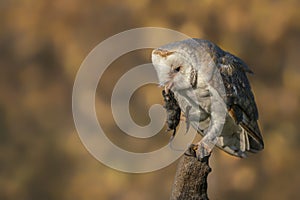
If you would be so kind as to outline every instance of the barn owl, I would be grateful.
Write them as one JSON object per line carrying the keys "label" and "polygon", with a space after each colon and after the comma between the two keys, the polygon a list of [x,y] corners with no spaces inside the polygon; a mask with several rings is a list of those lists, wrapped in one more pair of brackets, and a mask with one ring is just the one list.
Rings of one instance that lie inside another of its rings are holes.
{"label": "barn owl", "polygon": [[195,152],[198,159],[201,159],[209,155],[215,145],[229,154],[239,157],[246,157],[248,152],[255,153],[263,149],[264,145],[263,139],[258,124],[258,112],[255,101],[246,73],[253,73],[242,60],[226,51],[209,41],[198,39],[188,39],[181,41],[172,43],[165,45],[153,50],[152,55],[152,62],[157,73],[159,84],[164,87],[165,93],[172,92],[180,107],[181,111],[186,117],[193,128],[204,137],[196,144]]}

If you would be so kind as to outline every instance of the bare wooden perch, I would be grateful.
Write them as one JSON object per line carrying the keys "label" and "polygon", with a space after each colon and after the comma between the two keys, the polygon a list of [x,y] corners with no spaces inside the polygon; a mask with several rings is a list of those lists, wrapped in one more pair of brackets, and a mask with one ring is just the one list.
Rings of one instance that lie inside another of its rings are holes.
{"label": "bare wooden perch", "polygon": [[182,157],[178,165],[172,190],[170,200],[208,200],[207,189],[207,179],[208,175],[211,171],[211,168],[209,166],[209,156],[200,161],[192,154],[194,154],[193,150],[189,149],[189,152]]}

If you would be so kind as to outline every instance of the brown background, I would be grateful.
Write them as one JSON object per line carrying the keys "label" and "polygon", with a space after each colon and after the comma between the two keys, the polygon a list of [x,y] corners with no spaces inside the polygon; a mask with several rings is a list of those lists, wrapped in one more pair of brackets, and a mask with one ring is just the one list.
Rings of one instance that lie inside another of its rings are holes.
{"label": "brown background", "polygon": [[[300,16],[298,0],[234,1],[191,0],[187,1],[180,0],[152,1],[148,0],[98,1],[61,0],[41,1],[28,0],[24,1],[0,0],[0,199],[7,200],[32,199],[90,199],[128,200],[137,199],[149,200],[156,199],[168,199],[176,169],[177,162],[159,171],[140,175],[123,173],[110,169],[93,158],[83,146],[76,132],[72,118],[71,99],[73,81],[82,61],[97,44],[112,35],[131,28],[147,26],[155,26],[169,28],[182,32],[192,37],[208,39],[242,58],[256,74],[250,78],[260,113],[260,122],[265,142],[265,151],[242,160],[227,155],[219,150],[215,150],[211,159],[212,172],[209,177],[209,196],[213,199],[300,199],[299,189],[300,181],[299,167],[300,138],[299,133],[300,105]],[[157,136],[147,141],[131,139],[120,132],[113,122],[110,109],[110,94],[116,80],[131,67],[149,61],[150,50],[126,54],[112,64],[98,86],[96,103],[97,109],[104,111],[98,114],[99,119],[114,142],[120,146],[135,151],[147,151],[155,149],[167,143],[170,136],[163,131]],[[137,123],[144,124],[148,123],[147,110],[152,103],[161,103],[160,89],[155,86],[142,87],[132,99],[131,112]]]}

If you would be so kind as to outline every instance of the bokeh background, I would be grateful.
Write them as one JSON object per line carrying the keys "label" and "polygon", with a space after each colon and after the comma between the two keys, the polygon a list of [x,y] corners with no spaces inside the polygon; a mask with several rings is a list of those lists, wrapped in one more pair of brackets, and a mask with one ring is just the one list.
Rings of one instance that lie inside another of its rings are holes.
{"label": "bokeh background", "polygon": [[[82,61],[97,44],[110,36],[132,28],[150,26],[170,28],[184,33],[192,37],[208,39],[242,58],[256,74],[250,78],[260,113],[260,123],[265,142],[265,150],[246,159],[238,159],[224,153],[219,150],[215,150],[211,159],[212,172],[209,176],[209,198],[214,199],[300,199],[300,163],[299,159],[300,145],[299,124],[300,114],[300,11],[300,0],[255,0],[245,1],[229,0],[223,1],[201,0],[159,0],[89,1],[70,0],[34,1],[0,0],[0,199],[6,200],[67,199],[73,200],[92,199],[124,200],[141,199],[147,200],[158,199],[168,199],[176,169],[177,162],[159,171],[143,174],[127,174],[113,170],[105,166],[92,157],[82,144],[76,132],[72,117],[71,100],[73,82]],[[121,75],[135,65],[150,61],[150,50],[131,52],[121,57],[112,64],[99,83],[96,102],[99,120],[112,140],[120,146],[135,151],[149,151],[167,143],[170,136],[162,131],[155,137],[146,141],[128,138],[114,124],[110,108],[110,97],[113,86]],[[131,114],[138,124],[148,124],[148,108],[154,103],[162,103],[160,89],[155,86],[145,86],[137,91],[132,98]]]}

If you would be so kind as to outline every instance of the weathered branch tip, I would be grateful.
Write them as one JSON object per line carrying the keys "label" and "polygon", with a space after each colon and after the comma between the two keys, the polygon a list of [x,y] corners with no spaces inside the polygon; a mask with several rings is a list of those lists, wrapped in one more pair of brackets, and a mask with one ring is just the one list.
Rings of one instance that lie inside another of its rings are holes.
{"label": "weathered branch tip", "polygon": [[172,190],[170,200],[208,200],[207,189],[207,179],[208,175],[211,171],[211,168],[209,166],[209,155],[200,161],[196,158],[194,150],[191,146],[181,159],[178,165]]}

